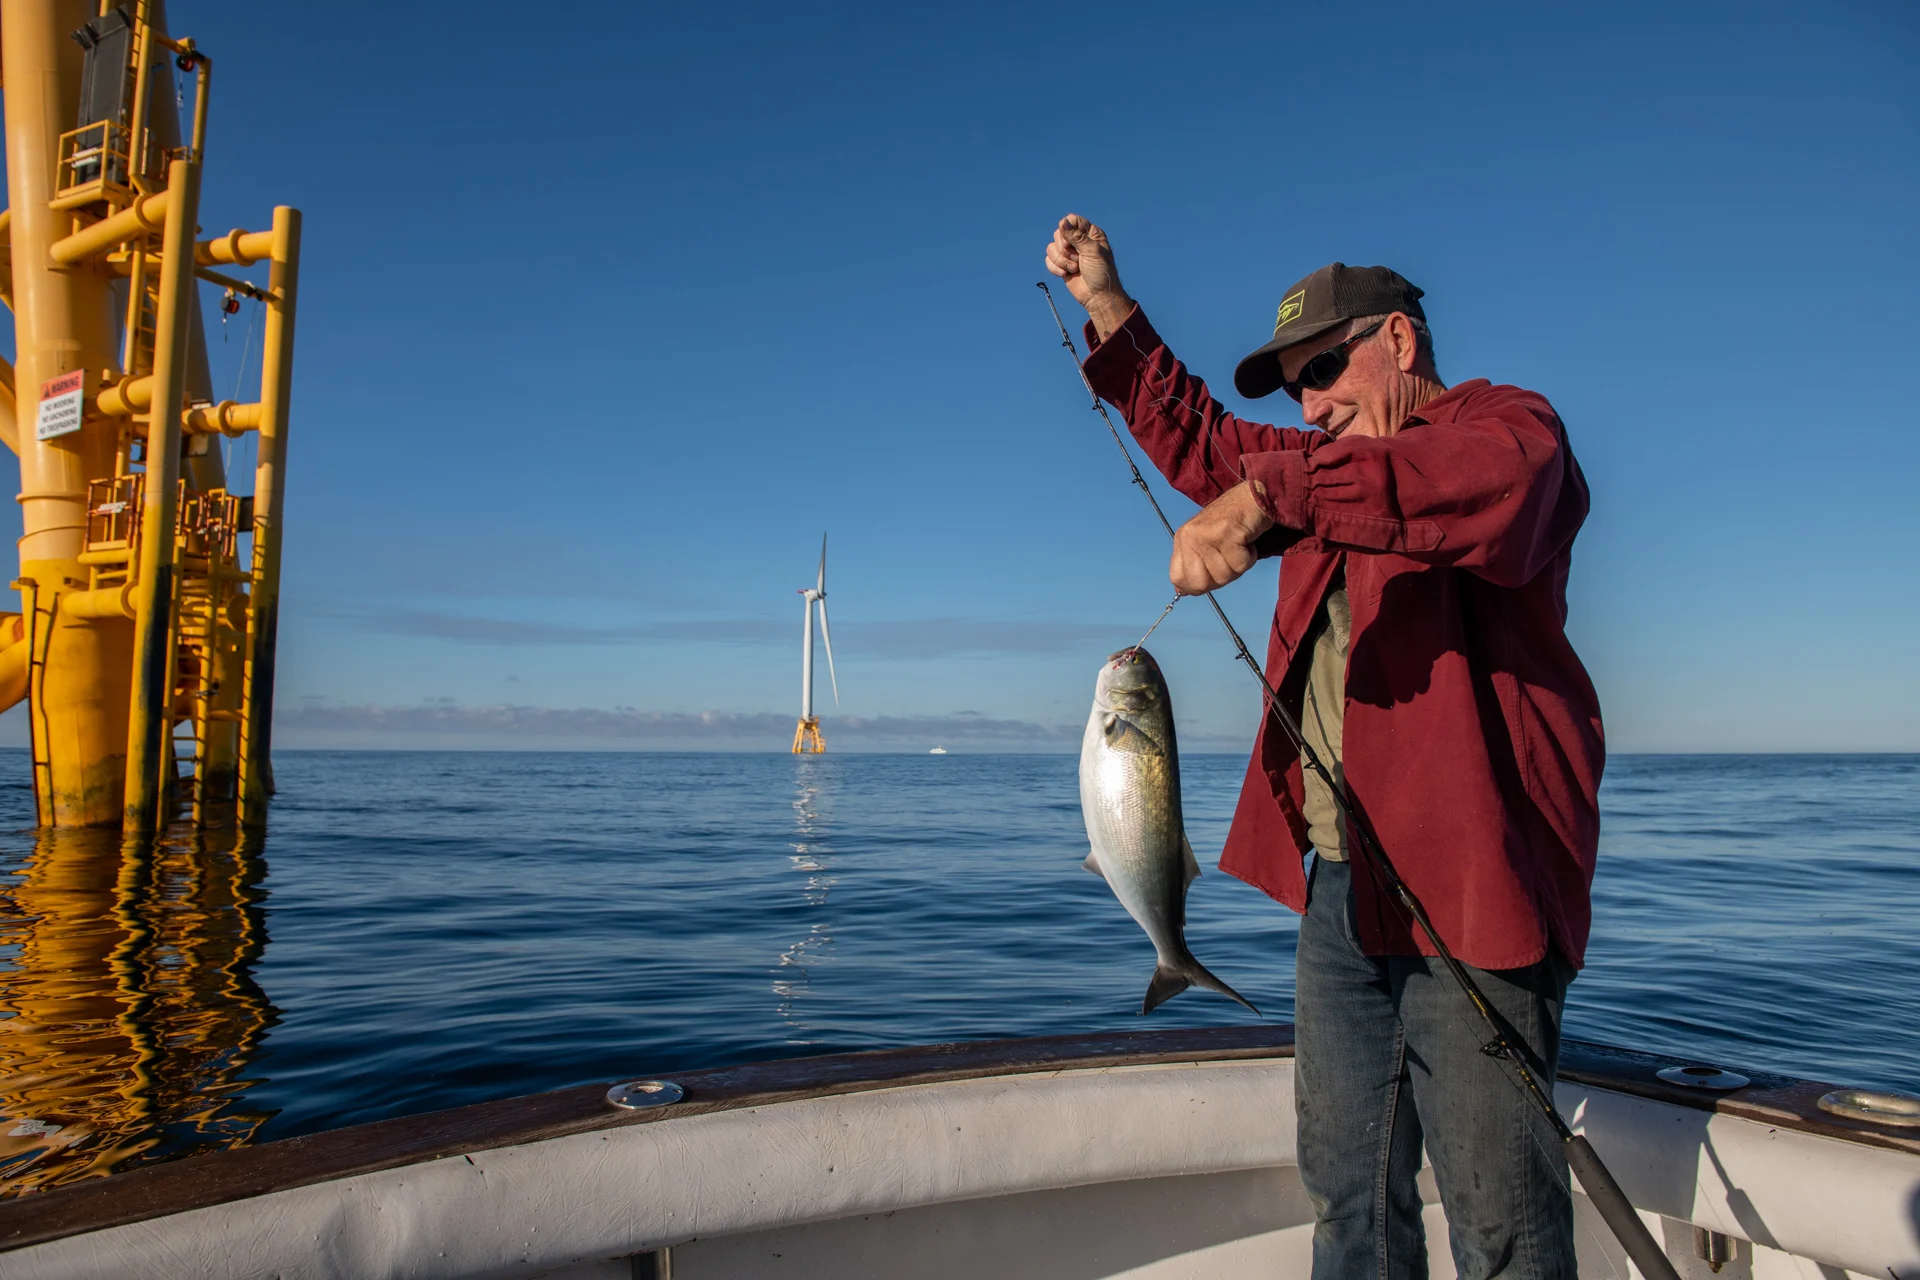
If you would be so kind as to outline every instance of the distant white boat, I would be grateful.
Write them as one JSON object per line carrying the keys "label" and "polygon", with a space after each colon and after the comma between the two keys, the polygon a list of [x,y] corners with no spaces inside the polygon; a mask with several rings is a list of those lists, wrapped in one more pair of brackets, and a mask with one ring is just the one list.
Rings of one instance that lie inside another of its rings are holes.
{"label": "distant white boat", "polygon": [[947,750],[942,746],[937,746],[929,750],[929,755],[943,755],[948,754]]}

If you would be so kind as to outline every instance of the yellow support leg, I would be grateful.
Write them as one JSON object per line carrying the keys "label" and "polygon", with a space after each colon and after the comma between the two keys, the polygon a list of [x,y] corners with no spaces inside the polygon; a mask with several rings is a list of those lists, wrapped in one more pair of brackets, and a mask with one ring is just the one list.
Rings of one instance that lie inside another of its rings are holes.
{"label": "yellow support leg", "polygon": [[82,55],[70,32],[98,12],[92,0],[0,0],[0,77],[7,145],[9,280],[16,352],[13,370],[23,535],[18,552],[29,649],[28,690],[38,816],[42,825],[109,825],[121,819],[131,634],[128,623],[83,619],[61,607],[61,597],[88,585],[88,570],[80,563],[86,527],[88,481],[113,472],[118,427],[89,416],[77,430],[40,440],[35,427],[40,391],[45,382],[73,372],[109,368],[116,357],[111,281],[96,269],[56,264],[50,248],[72,231],[70,214],[53,209],[58,142],[78,102]]}
{"label": "yellow support leg", "polygon": [[819,721],[817,717],[803,717],[798,722],[792,748],[792,754],[816,754],[824,752],[824,741],[819,729]]}
{"label": "yellow support leg", "polygon": [[173,695],[173,618],[177,601],[177,521],[183,408],[194,267],[194,246],[200,174],[197,160],[175,159],[169,165],[169,201],[162,249],[155,330],[155,365],[148,421],[140,553],[134,596],[136,614],[128,732],[123,831],[129,835],[153,831],[161,823]]}
{"label": "yellow support leg", "polygon": [[274,210],[268,307],[264,329],[265,354],[262,374],[258,450],[254,497],[253,557],[242,696],[238,783],[241,825],[254,828],[265,824],[268,799],[273,789],[270,752],[285,488],[285,469],[301,228],[300,211],[283,205]]}

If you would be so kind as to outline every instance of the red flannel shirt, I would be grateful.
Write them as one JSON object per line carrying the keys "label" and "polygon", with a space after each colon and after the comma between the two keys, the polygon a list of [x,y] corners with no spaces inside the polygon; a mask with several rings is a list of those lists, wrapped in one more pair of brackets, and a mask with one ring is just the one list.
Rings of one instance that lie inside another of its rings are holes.
{"label": "red flannel shirt", "polygon": [[[1282,673],[1281,698],[1298,715],[1310,657],[1306,634],[1338,572],[1344,568],[1352,615],[1342,753],[1348,789],[1444,940],[1460,959],[1483,969],[1513,969],[1541,960],[1550,942],[1576,967],[1584,961],[1599,822],[1597,798],[1605,751],[1598,697],[1564,630],[1571,546],[1590,506],[1587,487],[1556,412],[1536,393],[1473,379],[1426,403],[1392,438],[1332,438],[1321,431],[1260,425],[1232,416],[1175,357],[1137,308],[1104,345],[1088,327],[1087,375],[1098,392],[1122,410],[1134,436],[1173,486],[1205,505],[1245,478],[1278,526],[1259,550],[1283,556],[1266,670]],[[1269,716],[1263,719],[1220,866],[1298,912],[1305,909],[1303,781],[1299,753]],[[1356,916],[1363,948],[1375,955],[1432,952],[1357,856]]]}

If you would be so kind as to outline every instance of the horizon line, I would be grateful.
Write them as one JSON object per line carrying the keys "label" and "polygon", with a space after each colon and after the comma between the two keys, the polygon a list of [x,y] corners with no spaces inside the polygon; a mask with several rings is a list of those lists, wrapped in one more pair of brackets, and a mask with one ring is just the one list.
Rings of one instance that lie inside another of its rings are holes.
{"label": "horizon line", "polygon": [[[570,754],[761,756],[792,756],[812,760],[828,755],[915,757],[936,755],[1007,756],[1077,756],[1078,749],[1035,750],[948,748],[938,753],[928,750],[884,750],[849,748],[824,753],[797,753],[777,748],[572,747],[547,745],[538,747],[456,746],[308,746],[275,748],[276,754]],[[1849,751],[1777,749],[1773,750],[1701,750],[1618,751],[1609,753],[1608,758],[1849,758],[1920,759],[1920,750]],[[1249,749],[1231,750],[1187,750],[1182,755],[1192,757],[1247,757]],[[29,746],[0,744],[0,753],[29,753]]]}

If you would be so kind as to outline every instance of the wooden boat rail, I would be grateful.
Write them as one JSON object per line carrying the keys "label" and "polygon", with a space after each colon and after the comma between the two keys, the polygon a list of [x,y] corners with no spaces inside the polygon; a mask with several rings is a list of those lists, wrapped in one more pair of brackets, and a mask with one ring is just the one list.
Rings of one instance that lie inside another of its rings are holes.
{"label": "wooden boat rail", "polygon": [[[1105,1033],[933,1045],[671,1072],[686,1097],[674,1105],[630,1112],[606,1105],[607,1082],[401,1117],[186,1158],[0,1202],[0,1251],[369,1172],[626,1125],[852,1093],[986,1077],[1106,1068],[1292,1057],[1293,1028],[1282,1025]],[[1688,1061],[1569,1040],[1563,1045],[1559,1075],[1565,1081],[1863,1144],[1920,1154],[1920,1133],[1850,1120],[1819,1110],[1817,1100],[1831,1085],[1745,1069],[1750,1085],[1721,1094],[1666,1083],[1655,1073]]]}

